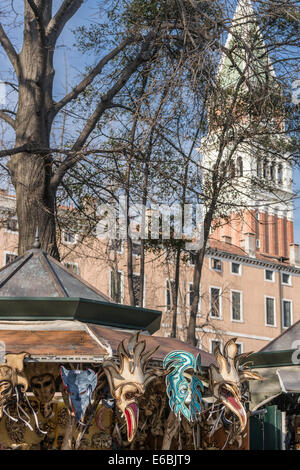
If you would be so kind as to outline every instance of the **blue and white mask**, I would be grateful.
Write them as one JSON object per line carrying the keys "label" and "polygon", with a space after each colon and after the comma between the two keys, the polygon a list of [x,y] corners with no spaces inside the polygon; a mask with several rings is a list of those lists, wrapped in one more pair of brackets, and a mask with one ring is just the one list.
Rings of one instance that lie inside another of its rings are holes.
{"label": "blue and white mask", "polygon": [[201,410],[201,402],[202,398],[203,384],[196,374],[201,371],[201,357],[199,353],[196,360],[194,355],[185,351],[173,351],[166,356],[163,363],[163,367],[168,371],[166,378],[167,394],[169,398],[169,403],[170,407],[176,416],[183,415],[188,421],[192,422],[197,419],[197,415]]}
{"label": "blue and white mask", "polygon": [[91,369],[83,370],[67,370],[65,367],[61,366],[60,371],[63,384],[69,394],[75,416],[78,421],[80,421],[84,415],[88,406],[91,401],[92,395],[96,387],[97,383],[97,376],[95,372]]}

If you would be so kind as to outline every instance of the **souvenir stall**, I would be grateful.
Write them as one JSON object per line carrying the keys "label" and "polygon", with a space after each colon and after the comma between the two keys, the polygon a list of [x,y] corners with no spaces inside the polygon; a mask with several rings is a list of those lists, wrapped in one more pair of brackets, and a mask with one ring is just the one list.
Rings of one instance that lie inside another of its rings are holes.
{"label": "souvenir stall", "polygon": [[175,339],[158,337],[151,335],[159,328],[161,312],[115,304],[110,300],[42,251],[36,243],[35,247],[0,270],[0,448],[29,450],[142,449],[152,450],[169,449],[206,449],[249,448],[247,401],[248,380],[261,380],[258,373],[240,365],[240,360],[247,355],[238,356],[234,338],[226,343],[223,354],[217,348],[214,356]]}
{"label": "souvenir stall", "polygon": [[264,378],[263,387],[254,382],[250,384],[250,409],[251,413],[250,422],[250,448],[254,450],[300,450],[300,333],[300,320],[259,351],[251,356],[251,370]]}

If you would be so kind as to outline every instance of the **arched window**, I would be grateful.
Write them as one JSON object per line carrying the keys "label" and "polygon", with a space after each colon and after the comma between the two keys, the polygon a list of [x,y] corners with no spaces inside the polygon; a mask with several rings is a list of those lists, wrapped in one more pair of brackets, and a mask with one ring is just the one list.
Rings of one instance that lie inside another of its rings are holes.
{"label": "arched window", "polygon": [[277,174],[277,182],[278,184],[282,184],[282,165],[280,164],[278,165]]}
{"label": "arched window", "polygon": [[230,161],[229,164],[228,171],[229,169],[228,174],[229,178],[234,178],[235,176],[235,165],[233,161]]}
{"label": "arched window", "polygon": [[268,164],[267,160],[264,160],[263,165],[263,178],[266,179],[268,178]]}
{"label": "arched window", "polygon": [[271,181],[275,181],[275,165],[273,162],[270,166],[270,179]]}
{"label": "arched window", "polygon": [[237,159],[237,175],[240,177],[244,176],[243,175],[243,161],[242,157],[239,156]]}
{"label": "arched window", "polygon": [[261,166],[261,162],[258,158],[257,161],[257,177],[260,178],[261,178],[261,168],[262,170]]}

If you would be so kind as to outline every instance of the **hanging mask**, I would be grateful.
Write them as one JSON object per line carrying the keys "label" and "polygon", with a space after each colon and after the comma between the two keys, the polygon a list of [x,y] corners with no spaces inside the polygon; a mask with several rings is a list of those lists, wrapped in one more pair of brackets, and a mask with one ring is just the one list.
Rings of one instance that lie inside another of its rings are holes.
{"label": "hanging mask", "polygon": [[163,367],[168,373],[166,377],[167,394],[169,398],[169,403],[170,407],[176,416],[183,415],[188,421],[192,422],[197,419],[197,413],[199,413],[201,409],[201,405],[203,386],[201,380],[196,376],[201,370],[201,357],[199,353],[196,360],[193,354],[183,351],[173,351],[166,356],[163,363]]}
{"label": "hanging mask", "polygon": [[241,390],[241,386],[244,381],[253,380],[264,380],[258,374],[239,366],[240,361],[250,355],[252,353],[244,353],[237,356],[237,349],[236,342],[237,338],[232,338],[224,345],[224,353],[222,354],[218,345],[215,349],[214,353],[218,366],[211,364],[209,369],[210,389],[214,397],[223,403],[228,411],[231,411],[238,418],[240,425],[237,433],[241,434],[247,426],[247,415],[242,396]]}
{"label": "hanging mask", "polygon": [[28,353],[10,354],[9,353],[5,355],[5,363],[0,365],[0,418],[1,418],[6,405],[12,396],[17,386],[21,386],[22,393],[26,391],[28,387],[28,381],[25,377],[23,373],[24,367],[24,358],[30,356]]}
{"label": "hanging mask", "polygon": [[92,395],[96,387],[97,383],[97,376],[95,372],[91,369],[85,370],[67,370],[65,367],[61,366],[60,370],[62,381],[64,386],[68,392],[71,403],[72,403],[73,411],[77,420],[80,421],[84,415],[88,406],[91,401]]}
{"label": "hanging mask", "polygon": [[120,365],[116,365],[113,360],[104,360],[103,365],[104,371],[108,380],[112,397],[116,399],[116,404],[118,408],[122,413],[126,419],[127,433],[127,438],[130,443],[134,438],[138,428],[139,410],[139,399],[145,392],[147,386],[155,377],[155,372],[148,368],[148,362],[153,353],[156,351],[157,347],[150,351],[145,352],[146,345],[146,341],[139,341],[139,337],[140,331],[129,337],[127,349],[123,340],[119,345],[117,351],[118,352]]}

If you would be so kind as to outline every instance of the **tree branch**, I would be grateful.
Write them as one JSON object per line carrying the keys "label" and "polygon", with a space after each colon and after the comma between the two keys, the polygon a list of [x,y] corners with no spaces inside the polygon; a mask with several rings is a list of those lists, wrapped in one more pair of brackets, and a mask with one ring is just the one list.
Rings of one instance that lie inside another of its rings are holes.
{"label": "tree branch", "polygon": [[27,0],[28,4],[29,4],[31,9],[33,12],[39,27],[39,31],[43,45],[45,46],[45,30],[42,18],[41,16],[42,14],[37,6],[34,1],[35,0]]}
{"label": "tree branch", "polygon": [[0,42],[8,57],[10,61],[13,66],[17,76],[19,77],[20,75],[21,70],[20,68],[19,57],[14,47],[5,32],[1,24],[0,25]]}
{"label": "tree branch", "polygon": [[[154,32],[152,30],[146,37],[146,39],[141,48],[140,52],[134,60],[126,66],[117,81],[106,94],[102,96],[95,110],[88,120],[85,126],[73,146],[71,150],[76,152],[80,150],[83,146],[91,133],[95,128],[99,120],[105,111],[111,107],[112,101],[119,91],[122,89],[129,79],[142,63],[150,60],[149,46],[154,36]],[[80,154],[75,154],[74,156],[70,155],[62,163],[55,174],[53,176],[51,180],[51,185],[53,189],[56,189],[67,171],[75,165],[81,158]]]}
{"label": "tree branch", "polygon": [[0,151],[0,158],[15,155],[19,153],[38,154],[47,157],[52,154],[61,154],[74,157],[76,155],[80,154],[80,159],[88,155],[95,154],[108,154],[125,153],[127,149],[122,147],[111,149],[101,149],[97,148],[93,149],[82,149],[77,151],[68,150],[57,148],[39,147],[31,144],[27,144],[17,147]]}
{"label": "tree branch", "polygon": [[15,120],[6,113],[16,114],[15,113],[9,110],[5,109],[1,109],[0,112],[0,119],[2,119],[7,123],[14,129],[15,129]]}
{"label": "tree branch", "polygon": [[111,60],[128,45],[133,42],[134,38],[132,37],[128,37],[114,49],[101,59],[98,63],[92,70],[87,77],[84,78],[72,91],[67,94],[64,98],[54,105],[50,112],[51,118],[54,118],[57,113],[67,104],[74,99],[76,99],[81,92],[93,81],[96,76],[100,74],[104,66]]}
{"label": "tree branch", "polygon": [[50,21],[46,29],[46,37],[52,44],[56,42],[65,25],[69,20],[78,10],[82,4],[84,0],[64,0],[64,2]]}

